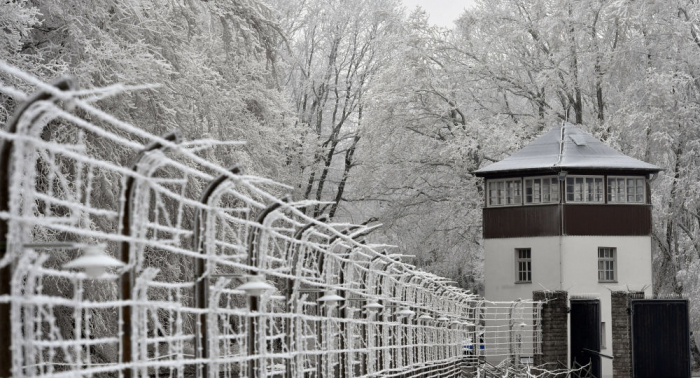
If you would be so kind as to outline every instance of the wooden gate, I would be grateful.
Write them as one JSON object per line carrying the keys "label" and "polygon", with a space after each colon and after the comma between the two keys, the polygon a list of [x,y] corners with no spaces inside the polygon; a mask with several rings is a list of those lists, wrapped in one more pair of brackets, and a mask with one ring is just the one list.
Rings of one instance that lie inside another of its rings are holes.
{"label": "wooden gate", "polygon": [[591,372],[596,377],[601,377],[601,363],[599,354],[600,350],[600,300],[596,299],[571,299],[570,326],[570,344],[571,366],[573,367],[575,362],[581,365],[591,364]]}
{"label": "wooden gate", "polygon": [[641,299],[631,301],[632,331],[632,361],[634,377],[690,377],[690,351],[688,301],[683,299]]}

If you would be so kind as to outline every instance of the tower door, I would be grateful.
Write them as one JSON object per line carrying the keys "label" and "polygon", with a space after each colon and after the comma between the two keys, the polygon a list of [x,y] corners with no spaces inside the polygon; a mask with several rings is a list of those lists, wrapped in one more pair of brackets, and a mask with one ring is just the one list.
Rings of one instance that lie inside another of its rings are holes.
{"label": "tower door", "polygon": [[591,372],[596,377],[601,377],[601,361],[599,356],[601,335],[600,332],[600,300],[587,299],[585,300],[571,300],[570,325],[570,346],[571,364],[573,368],[575,362],[582,366],[591,364]]}

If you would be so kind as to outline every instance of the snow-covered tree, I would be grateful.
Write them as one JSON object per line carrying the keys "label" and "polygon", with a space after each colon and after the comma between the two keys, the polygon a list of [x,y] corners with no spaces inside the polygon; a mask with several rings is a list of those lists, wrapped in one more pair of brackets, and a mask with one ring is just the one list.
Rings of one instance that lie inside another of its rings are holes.
{"label": "snow-covered tree", "polygon": [[303,180],[298,183],[299,193],[302,198],[331,202],[326,206],[316,206],[310,210],[315,217],[326,211],[332,219],[336,215],[345,192],[351,170],[355,164],[355,152],[359,141],[363,138],[364,110],[372,100],[368,93],[374,84],[375,77],[386,64],[389,54],[398,41],[398,25],[400,18],[399,2],[395,0],[370,1],[366,0],[347,1],[310,1],[294,2],[280,7],[285,15],[283,25],[289,39],[290,49],[285,59],[287,63],[286,82],[287,88],[294,103],[303,140],[296,150]]}

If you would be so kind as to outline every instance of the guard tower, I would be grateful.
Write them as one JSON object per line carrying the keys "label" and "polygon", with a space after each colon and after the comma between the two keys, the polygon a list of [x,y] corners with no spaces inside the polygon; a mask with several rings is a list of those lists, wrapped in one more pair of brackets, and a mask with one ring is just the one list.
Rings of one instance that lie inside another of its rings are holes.
{"label": "guard tower", "polygon": [[[600,298],[600,320],[601,352],[612,355],[610,290],[630,290],[650,292],[652,283],[651,248],[652,211],[650,197],[650,182],[661,168],[624,155],[568,122],[554,128],[510,157],[476,171],[477,176],[485,178],[485,205],[483,209],[483,233],[485,249],[485,296],[491,300],[512,300],[531,297],[534,290],[567,290],[570,296],[582,295]],[[602,376],[612,376],[612,363],[606,359],[602,363]]]}

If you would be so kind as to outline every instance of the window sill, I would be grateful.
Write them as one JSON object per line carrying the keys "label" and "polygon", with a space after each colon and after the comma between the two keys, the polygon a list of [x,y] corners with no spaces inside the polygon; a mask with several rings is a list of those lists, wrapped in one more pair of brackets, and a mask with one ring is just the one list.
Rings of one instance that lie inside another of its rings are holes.
{"label": "window sill", "polygon": [[611,205],[620,206],[618,205],[631,206],[652,206],[648,203],[632,203],[596,202],[551,202],[549,203],[524,204],[502,205],[497,205],[483,206],[482,208],[492,209],[497,208],[527,207],[545,206],[560,205],[604,205],[606,206]]}
{"label": "window sill", "polygon": [[617,280],[613,280],[607,281],[609,280],[603,281],[599,280],[598,282],[602,284],[617,283],[619,282]]}
{"label": "window sill", "polygon": [[521,204],[517,204],[499,205],[489,205],[485,207],[487,208],[506,208],[515,207],[519,207],[523,206],[522,202]]}
{"label": "window sill", "polygon": [[515,284],[532,284],[532,281],[516,281]]}

